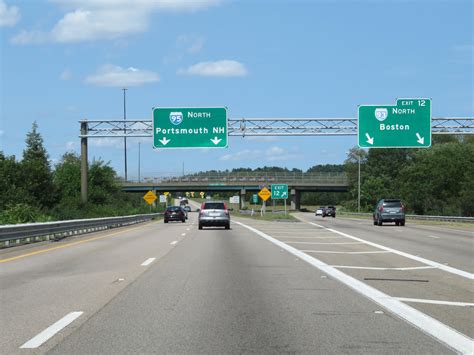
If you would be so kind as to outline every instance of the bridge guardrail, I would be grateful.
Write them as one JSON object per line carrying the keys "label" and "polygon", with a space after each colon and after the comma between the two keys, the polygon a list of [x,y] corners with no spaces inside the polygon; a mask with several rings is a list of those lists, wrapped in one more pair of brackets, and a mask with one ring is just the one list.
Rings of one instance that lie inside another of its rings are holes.
{"label": "bridge guardrail", "polygon": [[13,225],[4,225],[0,226],[0,248],[26,243],[48,240],[52,240],[56,241],[67,237],[82,234],[113,228],[144,222],[152,219],[163,214],[154,212],[153,214],[146,214],[126,216],[102,218],[86,219],[48,222],[40,223],[19,224]]}
{"label": "bridge guardrail", "polygon": [[[407,214],[405,219],[420,220],[442,221],[447,222],[461,222],[474,223],[474,217],[447,216],[443,216],[421,215],[417,215]],[[372,217],[373,213],[367,213],[347,212],[340,212],[340,214],[347,215]]]}

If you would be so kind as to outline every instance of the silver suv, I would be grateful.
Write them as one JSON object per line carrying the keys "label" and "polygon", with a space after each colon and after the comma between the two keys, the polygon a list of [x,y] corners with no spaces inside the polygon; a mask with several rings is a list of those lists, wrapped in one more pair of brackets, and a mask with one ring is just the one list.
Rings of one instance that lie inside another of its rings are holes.
{"label": "silver suv", "polygon": [[374,225],[382,226],[383,222],[393,222],[397,225],[405,226],[405,208],[400,199],[381,199],[378,203],[374,211],[373,216],[373,221]]}
{"label": "silver suv", "polygon": [[229,212],[225,203],[220,201],[207,201],[202,204],[199,212],[198,223],[198,228],[201,229],[205,226],[223,226],[227,229],[230,229],[230,216]]}

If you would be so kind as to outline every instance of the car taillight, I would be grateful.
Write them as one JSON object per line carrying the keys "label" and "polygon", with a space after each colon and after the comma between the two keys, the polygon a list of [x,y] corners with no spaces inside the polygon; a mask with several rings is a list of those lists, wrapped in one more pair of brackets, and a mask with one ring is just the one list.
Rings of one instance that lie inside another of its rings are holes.
{"label": "car taillight", "polygon": [[227,206],[224,202],[224,211],[226,215],[229,215],[229,212],[227,208]]}
{"label": "car taillight", "polygon": [[384,209],[383,206],[380,206],[379,211],[382,212],[383,212]]}
{"label": "car taillight", "polygon": [[402,212],[405,212],[405,207],[402,203],[401,208]]}

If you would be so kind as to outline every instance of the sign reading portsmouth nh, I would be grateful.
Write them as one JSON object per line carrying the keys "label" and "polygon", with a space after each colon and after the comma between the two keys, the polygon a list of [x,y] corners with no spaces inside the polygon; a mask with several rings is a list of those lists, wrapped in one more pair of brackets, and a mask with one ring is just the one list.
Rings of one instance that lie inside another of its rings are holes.
{"label": "sign reading portsmouth nh", "polygon": [[395,106],[379,105],[360,105],[358,108],[358,146],[364,148],[419,148],[431,146],[431,99],[421,98],[411,98],[407,99],[397,99]]}
{"label": "sign reading portsmouth nh", "polygon": [[227,145],[227,108],[153,108],[153,126],[154,148],[225,148]]}

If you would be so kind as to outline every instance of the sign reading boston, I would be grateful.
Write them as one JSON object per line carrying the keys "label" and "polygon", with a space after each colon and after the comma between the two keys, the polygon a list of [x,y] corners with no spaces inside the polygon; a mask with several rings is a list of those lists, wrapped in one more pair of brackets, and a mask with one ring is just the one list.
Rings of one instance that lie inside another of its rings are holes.
{"label": "sign reading boston", "polygon": [[360,148],[404,148],[413,147],[418,148],[429,147],[431,144],[431,99],[425,98],[409,98],[405,99],[397,99],[396,105],[360,105],[358,108],[358,143]]}
{"label": "sign reading boston", "polygon": [[154,148],[225,148],[227,145],[227,108],[153,108],[153,126]]}

